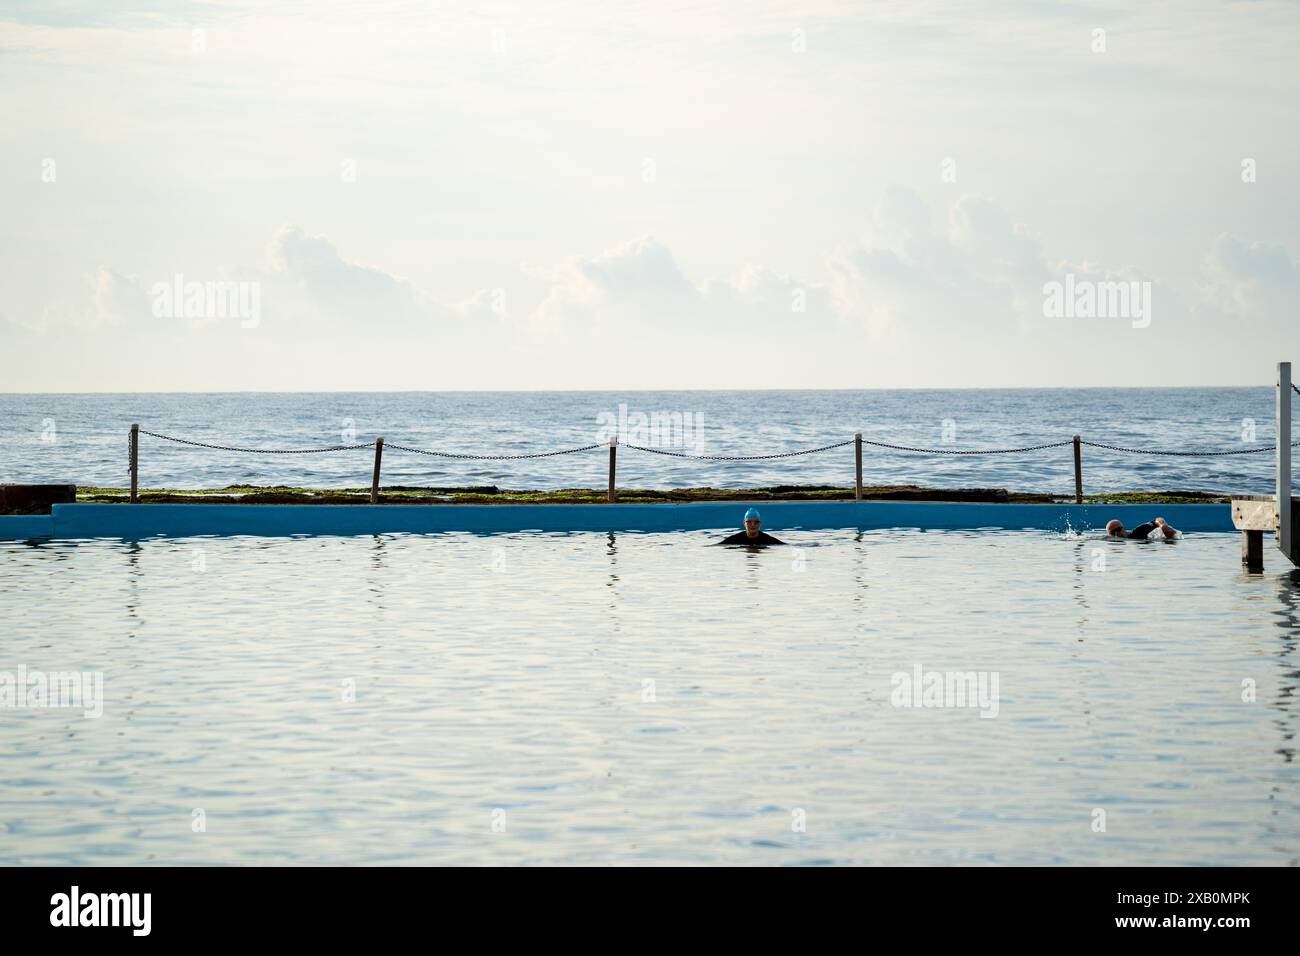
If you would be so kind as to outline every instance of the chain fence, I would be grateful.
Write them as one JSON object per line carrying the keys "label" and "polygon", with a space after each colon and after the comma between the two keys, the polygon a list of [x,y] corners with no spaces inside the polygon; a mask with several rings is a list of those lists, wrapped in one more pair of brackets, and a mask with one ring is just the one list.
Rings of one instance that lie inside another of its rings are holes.
{"label": "chain fence", "polygon": [[685,453],[629,444],[621,444],[616,447],[624,447],[638,451],[680,458],[699,460],[728,461],[751,461],[781,459],[817,453],[843,447],[854,444],[854,439],[823,446],[775,454],[741,456],[711,455]]}
{"label": "chain fence", "polygon": [[313,454],[352,450],[374,447],[374,443],[370,442],[314,448],[296,449],[273,449],[240,447],[215,444],[171,436],[140,429],[139,434],[171,442],[192,446],[238,453],[269,454]]}
{"label": "chain fence", "polygon": [[[791,458],[839,449],[858,443],[908,453],[931,455],[989,455],[1022,454],[1069,446],[1074,443],[1074,438],[1010,448],[964,449],[921,447],[857,438],[820,446],[778,453],[751,455],[716,455],[681,452],[627,443],[616,443],[613,447],[685,459],[715,461],[758,461]],[[477,454],[425,449],[385,441],[384,449],[442,458],[481,461],[498,461],[538,459],[586,452],[612,446],[605,442],[596,442],[577,447],[542,452],[509,454]],[[316,454],[376,448],[374,441],[314,448],[255,448],[223,445],[182,438],[140,429],[139,434],[184,445],[238,453],[263,454]],[[1276,445],[1263,445],[1245,449],[1207,450],[1141,448],[1100,442],[1079,438],[1080,445],[1127,454],[1188,457],[1216,457],[1257,454],[1275,451]],[[1291,447],[1300,447],[1300,441],[1291,442]]]}
{"label": "chain fence", "polygon": [[392,444],[385,442],[384,450],[393,449],[415,454],[453,459],[485,461],[538,459],[584,452],[606,446],[599,442],[579,447],[538,453],[491,455],[481,455],[420,449],[398,444]]}
{"label": "chain fence", "polygon": [[[932,448],[865,439],[859,434],[850,439],[819,446],[776,453],[748,455],[716,455],[686,452],[620,442],[614,437],[608,442],[595,442],[576,447],[528,453],[481,454],[419,448],[398,443],[387,443],[380,437],[373,441],[308,448],[252,448],[199,441],[142,429],[138,424],[132,426],[128,444],[131,501],[138,501],[139,439],[141,435],[182,445],[241,454],[298,455],[332,453],[370,449],[374,450],[374,466],[370,501],[379,501],[381,460],[384,450],[455,460],[476,461],[513,461],[541,459],[588,452],[605,447],[609,448],[609,477],[608,500],[615,501],[616,453],[619,446],[633,451],[690,460],[726,462],[753,462],[795,458],[855,446],[857,498],[862,498],[862,446],[868,446],[911,454],[938,456],[971,456],[1025,454],[1074,445],[1075,501],[1082,501],[1082,481],[1080,451],[1082,446],[1121,454],[1166,457],[1211,458],[1259,454],[1276,451],[1276,444],[1234,449],[1167,449],[1128,446],[1090,440],[1077,435],[1067,439],[1007,448]],[[1291,448],[1300,447],[1300,440],[1289,443]],[[1300,386],[1292,384],[1292,389],[1300,396]]]}

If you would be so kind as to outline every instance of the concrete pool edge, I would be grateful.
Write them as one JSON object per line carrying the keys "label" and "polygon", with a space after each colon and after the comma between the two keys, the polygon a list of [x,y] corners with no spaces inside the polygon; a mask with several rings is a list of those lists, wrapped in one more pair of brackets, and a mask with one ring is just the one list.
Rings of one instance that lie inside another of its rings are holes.
{"label": "concrete pool edge", "polygon": [[0,519],[0,540],[21,540],[39,537],[53,537],[55,528],[53,515],[2,515]]}
{"label": "concrete pool edge", "polygon": [[264,536],[463,532],[666,532],[738,528],[745,509],[751,505],[762,510],[765,529],[775,532],[796,530],[914,528],[929,530],[1001,529],[1058,531],[1099,529],[1112,517],[1132,527],[1159,514],[1180,530],[1191,532],[1234,532],[1230,504],[1042,504],[898,501],[727,501],[647,504],[376,505],[54,504],[49,515],[0,515],[0,540],[43,538],[122,538],[241,535]]}

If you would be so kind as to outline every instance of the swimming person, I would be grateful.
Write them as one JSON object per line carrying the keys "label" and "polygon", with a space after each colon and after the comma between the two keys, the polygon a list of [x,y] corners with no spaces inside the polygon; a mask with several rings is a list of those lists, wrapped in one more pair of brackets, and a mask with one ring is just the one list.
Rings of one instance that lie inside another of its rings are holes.
{"label": "swimming person", "polygon": [[1158,517],[1152,521],[1142,524],[1128,532],[1118,519],[1109,520],[1106,526],[1106,531],[1108,536],[1133,539],[1145,539],[1155,530],[1159,528],[1166,539],[1173,539],[1180,533],[1162,518]]}
{"label": "swimming person", "polygon": [[761,517],[757,509],[751,508],[745,513],[743,520],[744,530],[730,536],[718,543],[724,545],[742,545],[753,546],[784,545],[784,542],[760,530],[761,524]]}

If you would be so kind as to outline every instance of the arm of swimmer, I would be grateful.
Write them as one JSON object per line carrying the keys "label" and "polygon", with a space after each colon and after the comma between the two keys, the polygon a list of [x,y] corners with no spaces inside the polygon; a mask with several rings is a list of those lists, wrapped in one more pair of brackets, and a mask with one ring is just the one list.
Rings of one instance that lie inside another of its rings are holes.
{"label": "arm of swimmer", "polygon": [[1163,518],[1156,518],[1154,523],[1159,527],[1165,537],[1171,539],[1178,536],[1179,532],[1165,521]]}

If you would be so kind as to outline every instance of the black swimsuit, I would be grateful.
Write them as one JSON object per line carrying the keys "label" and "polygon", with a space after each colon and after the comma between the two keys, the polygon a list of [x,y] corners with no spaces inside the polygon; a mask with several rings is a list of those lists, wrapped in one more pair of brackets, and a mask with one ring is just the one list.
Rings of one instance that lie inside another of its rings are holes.
{"label": "black swimsuit", "polygon": [[750,538],[745,530],[730,536],[718,543],[724,545],[740,545],[755,546],[784,545],[784,542],[764,532],[760,531],[757,536]]}

